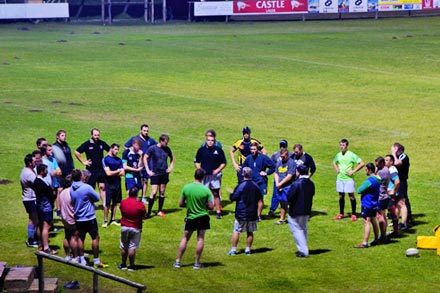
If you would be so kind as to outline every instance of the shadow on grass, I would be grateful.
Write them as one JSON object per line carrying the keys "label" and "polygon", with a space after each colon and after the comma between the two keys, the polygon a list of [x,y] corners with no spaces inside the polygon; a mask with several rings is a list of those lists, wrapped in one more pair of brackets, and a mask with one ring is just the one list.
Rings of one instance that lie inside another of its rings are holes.
{"label": "shadow on grass", "polygon": [[155,268],[155,266],[147,265],[142,265],[136,264],[136,270],[142,270],[151,269]]}
{"label": "shadow on grass", "polygon": [[314,250],[309,250],[309,254],[312,255],[317,255],[330,252],[332,251],[329,249],[312,249]]}
{"label": "shadow on grass", "polygon": [[[260,248],[254,249],[251,250],[252,254],[254,254],[265,253],[273,250],[272,248],[264,247]],[[244,254],[245,250],[243,249],[244,250],[240,250],[239,254]]]}
{"label": "shadow on grass", "polygon": [[317,211],[313,211],[312,209],[311,216],[311,217],[320,216],[326,216],[329,215],[325,212]]}

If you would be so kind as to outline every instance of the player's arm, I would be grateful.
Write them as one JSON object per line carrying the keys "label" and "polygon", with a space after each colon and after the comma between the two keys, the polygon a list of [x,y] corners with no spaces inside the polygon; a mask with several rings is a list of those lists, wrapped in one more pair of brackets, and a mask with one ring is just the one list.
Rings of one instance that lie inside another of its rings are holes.
{"label": "player's arm", "polygon": [[234,148],[234,146],[230,148],[229,152],[232,164],[235,170],[238,172],[240,171],[240,167],[237,163],[235,158],[235,154],[236,148]]}
{"label": "player's arm", "polygon": [[167,169],[167,173],[171,173],[173,171],[175,163],[175,156],[172,154],[171,153],[170,160],[171,160],[170,163],[169,167]]}
{"label": "player's arm", "polygon": [[355,169],[352,170],[347,172],[347,175],[350,176],[357,172],[363,168],[365,164],[364,163],[361,158],[358,164]]}
{"label": "player's arm", "polygon": [[75,155],[79,162],[85,166],[90,166],[91,164],[91,160],[89,159],[90,160],[85,160],[82,156],[82,154],[76,150],[75,151]]}

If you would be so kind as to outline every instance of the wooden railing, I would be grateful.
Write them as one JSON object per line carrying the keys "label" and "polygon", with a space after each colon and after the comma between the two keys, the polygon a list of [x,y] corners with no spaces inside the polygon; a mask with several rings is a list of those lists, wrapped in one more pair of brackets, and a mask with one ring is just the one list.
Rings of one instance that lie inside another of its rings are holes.
{"label": "wooden railing", "polygon": [[64,259],[64,258],[44,253],[44,252],[37,251],[35,253],[37,257],[40,276],[39,277],[39,292],[44,292],[44,269],[43,258],[49,259],[58,262],[68,265],[73,266],[80,269],[89,271],[93,273],[93,292],[99,292],[98,285],[98,276],[99,276],[119,282],[131,287],[136,288],[137,292],[141,293],[146,290],[146,286],[142,284],[136,283],[118,276],[110,274],[98,269],[70,261]]}

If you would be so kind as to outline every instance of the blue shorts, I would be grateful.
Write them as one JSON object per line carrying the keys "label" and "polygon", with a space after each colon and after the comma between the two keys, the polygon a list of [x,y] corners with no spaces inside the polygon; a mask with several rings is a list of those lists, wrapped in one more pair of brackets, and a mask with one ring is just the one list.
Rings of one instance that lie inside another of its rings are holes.
{"label": "blue shorts", "polygon": [[32,201],[23,201],[23,204],[26,210],[26,211],[28,214],[35,213],[37,212],[36,201],[34,200],[30,200]]}
{"label": "blue shorts", "polygon": [[383,200],[379,200],[378,203],[378,210],[384,210],[388,209],[390,201],[390,198],[387,198]]}
{"label": "blue shorts", "polygon": [[169,174],[167,173],[165,174],[163,174],[151,176],[150,180],[150,184],[153,185],[163,185],[168,183],[169,181]]}
{"label": "blue shorts", "polygon": [[290,189],[290,186],[282,188],[281,189],[281,193],[279,189],[274,188],[274,195],[277,197],[278,201],[283,201],[287,202],[287,195]]}
{"label": "blue shorts", "polygon": [[38,217],[41,224],[44,221],[50,224],[52,224],[53,220],[53,211],[47,212],[42,211],[42,212],[39,211],[38,213]]}
{"label": "blue shorts", "polygon": [[125,182],[126,190],[129,190],[134,187],[137,187],[138,190],[142,190],[143,189],[143,185],[142,180],[139,176],[138,178],[134,177],[136,178],[125,178]]}
{"label": "blue shorts", "polygon": [[376,217],[377,210],[375,208],[371,208],[363,207],[362,206],[361,211],[362,218],[366,219],[368,217]]}

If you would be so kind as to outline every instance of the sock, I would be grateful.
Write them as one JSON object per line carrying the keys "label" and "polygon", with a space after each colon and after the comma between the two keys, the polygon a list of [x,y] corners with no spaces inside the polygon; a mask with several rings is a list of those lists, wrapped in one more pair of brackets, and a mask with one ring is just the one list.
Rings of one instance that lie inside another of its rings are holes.
{"label": "sock", "polygon": [[344,215],[342,214],[344,214],[345,202],[345,198],[340,198],[339,201],[340,214]]}
{"label": "sock", "polygon": [[236,247],[232,247],[231,250],[232,251],[236,251]]}
{"label": "sock", "polygon": [[246,247],[245,250],[246,251],[250,251],[251,250],[250,247]]}
{"label": "sock", "polygon": [[94,258],[94,264],[100,264],[100,261],[99,256],[98,258]]}
{"label": "sock", "polygon": [[164,203],[165,198],[164,196],[160,196],[158,201],[159,201],[158,207],[158,211],[162,211]]}
{"label": "sock", "polygon": [[352,215],[356,215],[356,199],[350,199],[352,210]]}
{"label": "sock", "polygon": [[146,214],[150,215],[151,213],[154,202],[154,199],[150,198],[148,198],[148,203],[149,201],[148,206],[148,213]]}
{"label": "sock", "polygon": [[34,225],[32,224],[28,224],[27,230],[28,232],[28,241],[34,241],[35,237],[34,238],[36,230]]}

